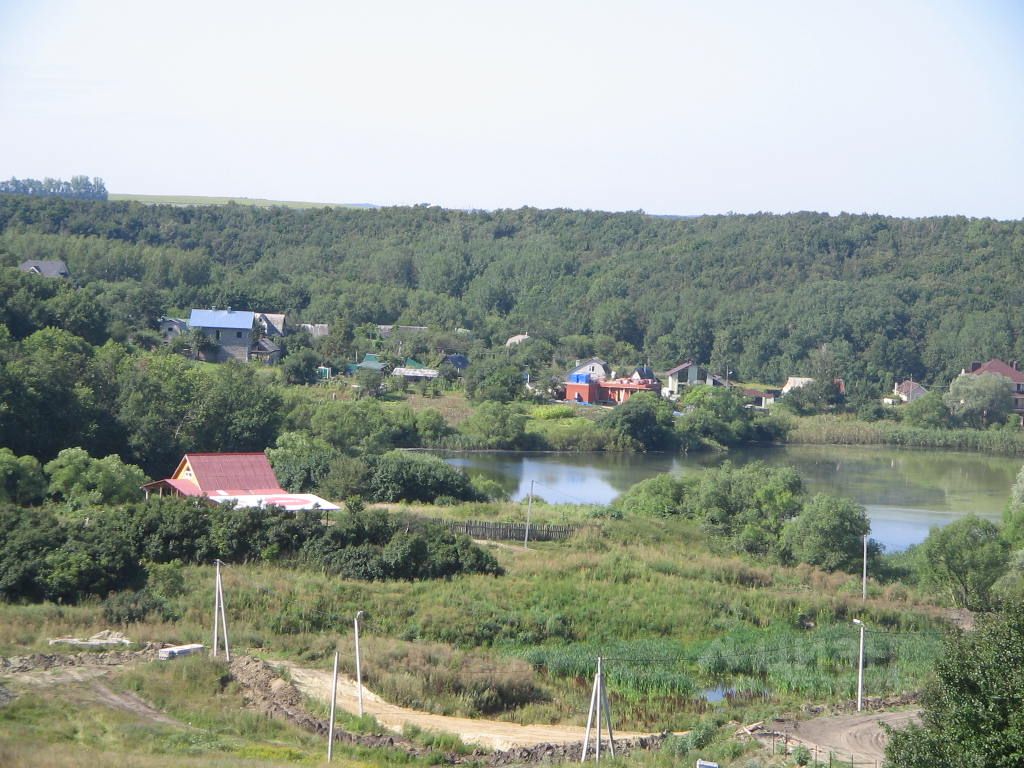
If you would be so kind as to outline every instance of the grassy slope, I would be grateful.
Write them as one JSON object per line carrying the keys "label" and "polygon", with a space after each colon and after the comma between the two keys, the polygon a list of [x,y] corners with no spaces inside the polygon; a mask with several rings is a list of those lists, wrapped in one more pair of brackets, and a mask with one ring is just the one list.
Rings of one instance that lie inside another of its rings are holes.
{"label": "grassy slope", "polygon": [[[288,725],[245,710],[240,691],[225,675],[223,664],[199,657],[168,663],[153,663],[113,669],[101,679],[46,684],[43,678],[27,686],[17,676],[5,682],[18,696],[12,703],[0,708],[0,766],[67,766],[126,765],[154,768],[181,766],[240,768],[287,764],[314,765],[323,762],[323,741]],[[102,688],[134,694],[156,707],[169,722],[158,722],[145,714],[108,706],[96,694]],[[355,752],[342,748],[338,751],[351,757]],[[378,763],[386,765],[383,753]]]}
{"label": "grassy slope", "polygon": [[225,205],[229,203],[258,207],[282,207],[298,209],[321,208],[369,208],[374,206],[367,204],[349,204],[294,201],[287,201],[242,197],[226,197],[187,195],[156,195],[121,193],[116,194],[112,193],[108,195],[110,201],[134,201],[149,204],[160,204],[186,206]]}
{"label": "grassy slope", "polygon": [[[595,655],[610,656],[609,675],[616,717],[622,728],[680,729],[694,725],[707,707],[698,700],[702,689],[721,680],[751,694],[768,688],[770,699],[753,696],[726,704],[730,716],[747,721],[798,709],[806,702],[837,703],[854,695],[856,638],[848,619],[863,615],[873,628],[929,635],[874,635],[869,642],[866,688],[873,695],[917,689],[938,649],[936,610],[902,588],[877,589],[863,607],[856,577],[763,565],[711,550],[695,526],[687,521],[595,520],[594,527],[569,542],[533,545],[528,552],[510,544],[492,548],[509,573],[501,578],[470,576],[439,582],[354,583],[305,571],[265,566],[235,566],[224,571],[233,646],[324,666],[336,646],[343,651],[343,665],[351,671],[349,626],[356,610],[366,610],[364,653],[367,683],[388,698],[404,704],[446,713],[496,715],[519,721],[583,723]],[[66,633],[85,635],[105,627],[101,609],[96,606],[0,606],[0,653],[43,647],[47,638]],[[210,568],[186,568],[187,592],[176,601],[181,621],[132,625],[128,634],[139,641],[204,642],[208,639]],[[534,520],[561,522],[562,509],[537,505]],[[499,506],[492,514],[507,518]]]}

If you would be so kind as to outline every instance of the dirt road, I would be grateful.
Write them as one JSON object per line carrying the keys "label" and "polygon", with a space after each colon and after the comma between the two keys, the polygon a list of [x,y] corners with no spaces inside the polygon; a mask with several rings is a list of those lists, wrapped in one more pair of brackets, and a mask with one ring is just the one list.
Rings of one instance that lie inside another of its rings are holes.
{"label": "dirt road", "polygon": [[899,729],[919,719],[919,710],[905,710],[905,711],[842,715],[830,717],[822,717],[800,722],[793,727],[792,734],[810,748],[818,746],[821,753],[834,752],[839,757],[863,761],[876,761],[880,766],[884,756],[886,733],[881,727],[882,723]]}
{"label": "dirt road", "polygon": [[[424,730],[457,734],[464,742],[495,750],[505,750],[545,743],[550,744],[579,743],[584,739],[584,728],[572,726],[542,725],[522,725],[508,722],[438,715],[405,708],[387,702],[363,686],[364,712],[374,716],[383,726],[400,731],[407,724],[413,724]],[[294,684],[307,696],[329,702],[331,687],[331,672],[299,667],[291,662],[271,662],[287,670]],[[347,712],[358,713],[357,687],[354,680],[338,675],[338,705]],[[616,738],[635,738],[648,735],[630,732],[615,733]]]}

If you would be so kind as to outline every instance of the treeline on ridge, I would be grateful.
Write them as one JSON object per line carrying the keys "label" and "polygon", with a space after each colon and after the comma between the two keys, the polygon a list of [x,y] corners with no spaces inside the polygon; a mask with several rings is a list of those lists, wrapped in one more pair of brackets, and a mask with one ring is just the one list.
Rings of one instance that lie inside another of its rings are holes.
{"label": "treeline on ridge", "polygon": [[407,323],[448,331],[465,327],[473,332],[476,356],[527,330],[536,348],[529,365],[535,377],[596,353],[621,368],[645,360],[663,369],[690,356],[743,379],[777,383],[808,371],[811,352],[827,344],[838,371],[853,386],[881,392],[903,377],[943,385],[972,359],[1024,359],[1024,286],[1011,278],[1024,248],[1024,224],[957,217],[898,219],[873,215],[765,214],[666,219],[640,214],[525,209],[490,212],[467,212],[428,208],[287,210],[240,207],[178,207],[0,196],[0,262],[13,265],[26,258],[64,258],[78,284],[89,287],[119,333],[175,308],[226,306],[283,312],[303,321],[332,323],[338,355],[351,358],[353,334],[366,323]]}

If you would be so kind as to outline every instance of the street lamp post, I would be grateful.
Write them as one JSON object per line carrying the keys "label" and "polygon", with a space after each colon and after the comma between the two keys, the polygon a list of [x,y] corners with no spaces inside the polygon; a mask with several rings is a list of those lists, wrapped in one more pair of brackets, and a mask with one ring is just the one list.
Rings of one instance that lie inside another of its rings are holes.
{"label": "street lamp post", "polygon": [[865,533],[863,537],[863,559],[862,582],[862,599],[866,602],[867,594],[867,567],[868,545],[868,535]]}
{"label": "street lamp post", "polygon": [[359,643],[359,622],[364,613],[361,609],[356,615],[354,621],[355,655],[357,682],[358,708],[360,717],[364,715],[363,702],[363,695],[361,679],[360,644]]}
{"label": "street lamp post", "polygon": [[862,711],[863,699],[863,679],[864,657],[864,649],[865,627],[864,623],[858,619],[853,619],[853,623],[859,626],[860,631],[859,646],[858,674],[857,693],[857,712]]}

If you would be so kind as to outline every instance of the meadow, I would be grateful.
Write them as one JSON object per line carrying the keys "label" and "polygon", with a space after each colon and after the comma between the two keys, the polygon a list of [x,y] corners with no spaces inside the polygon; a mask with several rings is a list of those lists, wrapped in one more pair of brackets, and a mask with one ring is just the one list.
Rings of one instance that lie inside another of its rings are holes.
{"label": "meadow", "polygon": [[[720,550],[691,520],[612,520],[595,509],[536,504],[534,521],[585,524],[570,541],[522,545],[493,543],[488,546],[508,573],[504,576],[460,576],[444,581],[355,582],[279,565],[239,565],[223,569],[231,637],[234,650],[326,669],[334,649],[342,651],[342,669],[352,675],[352,617],[362,609],[364,678],[368,686],[395,703],[440,713],[490,717],[521,722],[584,723],[596,656],[605,657],[610,697],[618,728],[685,731],[712,717],[751,721],[811,704],[840,705],[855,696],[857,635],[851,619],[862,618],[869,626],[865,687],[871,697],[917,691],[927,678],[945,627],[941,609],[903,585],[873,585],[867,602],[862,601],[857,577],[761,563]],[[85,636],[106,627],[99,602],[76,605],[0,605],[0,655],[45,649],[47,638],[67,634]],[[122,628],[136,641],[209,642],[213,576],[210,566],[183,567],[184,588],[171,602],[176,621],[147,621]],[[434,509],[435,514],[509,520],[512,503]],[[720,703],[710,704],[703,695],[710,688],[729,693]]]}

